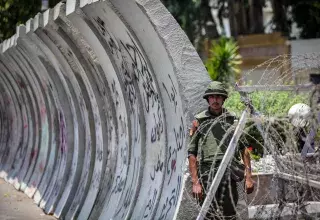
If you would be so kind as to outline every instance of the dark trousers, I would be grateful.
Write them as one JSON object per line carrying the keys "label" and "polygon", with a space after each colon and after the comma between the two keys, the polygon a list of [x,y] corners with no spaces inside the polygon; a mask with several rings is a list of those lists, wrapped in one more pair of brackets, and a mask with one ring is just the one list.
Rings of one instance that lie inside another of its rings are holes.
{"label": "dark trousers", "polygon": [[[238,201],[238,197],[237,184],[234,180],[231,179],[229,175],[225,175],[222,179],[220,184],[217,190],[214,198],[206,215],[205,219],[222,220],[227,220],[236,219],[236,206]],[[204,194],[208,193],[210,187],[213,179],[212,177],[208,182],[208,175],[202,175],[201,178],[203,189]],[[201,206],[204,201],[200,201]]]}

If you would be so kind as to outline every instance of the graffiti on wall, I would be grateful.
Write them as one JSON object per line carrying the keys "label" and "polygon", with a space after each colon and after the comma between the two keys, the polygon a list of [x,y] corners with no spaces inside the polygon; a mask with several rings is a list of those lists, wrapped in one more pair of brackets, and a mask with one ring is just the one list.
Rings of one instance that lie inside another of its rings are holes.
{"label": "graffiti on wall", "polygon": [[[151,14],[142,10],[143,5],[156,4],[163,15],[158,18],[168,18],[168,12],[161,10],[165,7],[157,0],[135,1],[111,1],[96,2],[72,9],[68,8],[71,4],[59,3],[54,9],[54,14],[48,11],[38,15],[19,28],[19,35],[15,39],[16,43],[12,45],[5,41],[0,48],[0,71],[7,73],[1,76],[1,135],[0,139],[1,167],[0,176],[31,197],[46,212],[62,218],[77,219],[172,219],[178,207],[183,183],[183,168],[185,160],[186,126],[187,125],[181,90],[183,82],[178,74],[195,74],[190,71],[183,71],[183,66],[179,66],[184,54],[177,58],[168,48],[164,34],[157,30],[157,24]],[[178,25],[175,34],[185,40],[185,45],[192,47]],[[200,57],[194,56],[195,62],[201,63]],[[176,23],[171,16],[169,22]]]}

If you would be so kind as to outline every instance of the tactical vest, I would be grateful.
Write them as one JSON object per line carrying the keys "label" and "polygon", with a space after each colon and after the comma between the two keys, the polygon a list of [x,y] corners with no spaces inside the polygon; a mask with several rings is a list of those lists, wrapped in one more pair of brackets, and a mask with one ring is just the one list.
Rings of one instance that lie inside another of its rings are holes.
{"label": "tactical vest", "polygon": [[[201,164],[211,164],[215,161],[221,161],[223,157],[231,139],[235,128],[234,123],[236,117],[225,110],[224,109],[222,114],[218,116],[213,115],[207,110],[195,116],[198,123],[198,126],[196,130],[191,136],[191,140],[188,149],[189,154],[195,154]],[[239,160],[239,150],[235,154],[235,159]]]}

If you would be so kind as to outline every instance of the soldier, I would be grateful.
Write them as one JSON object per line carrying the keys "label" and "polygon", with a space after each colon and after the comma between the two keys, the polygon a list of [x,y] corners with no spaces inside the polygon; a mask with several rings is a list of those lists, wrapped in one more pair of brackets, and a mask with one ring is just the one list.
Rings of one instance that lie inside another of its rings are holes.
{"label": "soldier", "polygon": [[[204,200],[205,193],[210,187],[212,181],[227,148],[235,127],[233,125],[236,118],[222,107],[228,95],[224,85],[216,81],[212,81],[209,85],[203,97],[207,101],[209,105],[208,109],[195,116],[196,120],[193,121],[190,131],[190,142],[188,149],[189,168],[193,186],[193,195],[197,198],[201,205]],[[231,164],[224,175],[216,192],[215,198],[212,202],[211,206],[206,215],[206,219],[235,219],[236,212],[235,208],[237,204],[238,200],[237,182],[241,181],[245,177],[245,185],[247,193],[251,193],[254,187],[251,177],[251,164],[249,151],[245,148],[243,144],[238,144],[238,146]],[[241,163],[241,156],[243,159],[243,163]],[[238,168],[237,170],[231,167]]]}

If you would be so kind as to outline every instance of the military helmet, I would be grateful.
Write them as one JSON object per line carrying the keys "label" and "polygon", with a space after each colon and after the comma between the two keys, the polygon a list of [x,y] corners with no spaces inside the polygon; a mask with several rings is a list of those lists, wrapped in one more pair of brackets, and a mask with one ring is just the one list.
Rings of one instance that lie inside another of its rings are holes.
{"label": "military helmet", "polygon": [[213,95],[220,95],[225,97],[226,98],[228,97],[228,93],[226,89],[224,84],[218,81],[212,81],[208,86],[203,96],[204,99],[208,99],[208,96]]}
{"label": "military helmet", "polygon": [[295,127],[299,127],[301,128],[307,126],[308,126],[312,114],[311,109],[309,106],[303,103],[299,103],[294,105],[289,109],[288,114],[288,116],[290,121]]}

